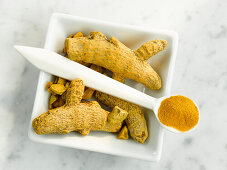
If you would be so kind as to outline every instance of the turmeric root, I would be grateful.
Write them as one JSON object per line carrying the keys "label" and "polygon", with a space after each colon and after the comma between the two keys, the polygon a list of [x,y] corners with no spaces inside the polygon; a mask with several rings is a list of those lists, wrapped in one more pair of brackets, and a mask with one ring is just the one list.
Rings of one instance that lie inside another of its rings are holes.
{"label": "turmeric root", "polygon": [[93,94],[95,91],[95,89],[89,88],[87,88],[84,92],[83,98],[84,100],[88,100],[92,98]]}
{"label": "turmeric root", "polygon": [[140,60],[147,60],[154,55],[161,51],[165,49],[167,45],[167,41],[158,39],[156,40],[155,40],[148,42],[144,44],[135,51],[135,52],[137,56]]}
{"label": "turmeric root", "polygon": [[128,112],[128,115],[125,121],[130,132],[131,137],[136,141],[142,143],[147,139],[148,135],[148,133],[146,121],[143,113],[141,109],[138,105],[133,104],[123,100],[104,93],[97,91],[96,90],[95,96],[99,101],[111,108],[113,108],[116,106],[118,106]]}
{"label": "turmeric root", "polygon": [[146,60],[158,52],[166,48],[167,42],[164,40],[155,40],[147,43],[141,46],[138,50],[134,51],[128,48],[118,40],[112,36],[108,41],[105,35],[99,32],[95,31],[90,33],[89,37],[83,37],[67,38],[65,44],[65,50],[69,59],[73,60],[77,62],[81,62],[92,63],[96,65],[101,66],[111,71],[116,74],[121,75],[125,78],[132,79],[145,85],[151,89],[161,89],[161,79]]}
{"label": "turmeric root", "polygon": [[102,130],[102,131],[115,132],[119,132],[122,126],[123,122],[126,118],[128,116],[128,112],[126,112],[126,111],[122,109],[117,106],[115,106],[112,111],[113,112],[109,113],[106,124]]}
{"label": "turmeric root", "polygon": [[45,88],[46,86],[46,90],[47,89],[51,88],[49,87],[54,83],[50,81],[51,82],[47,82]]}
{"label": "turmeric root", "polygon": [[[83,33],[79,32],[74,35],[71,35],[67,38],[73,38],[80,37],[84,37]],[[77,62],[87,67],[91,67],[89,66],[92,64],[88,63],[82,61],[78,62],[80,61]],[[66,53],[66,49],[64,46],[63,52]],[[67,54],[66,57],[68,58]]]}
{"label": "turmeric root", "polygon": [[80,79],[76,79],[72,81],[71,82],[66,93],[66,105],[73,105],[79,103],[82,99],[82,97],[84,93],[84,87],[85,89],[84,82]]}
{"label": "turmeric root", "polygon": [[66,82],[65,87],[67,90],[68,88],[70,83],[68,82]]}
{"label": "turmeric root", "polygon": [[49,89],[56,94],[62,95],[66,90],[65,86],[62,84],[52,84]]}
{"label": "turmeric root", "polygon": [[61,95],[52,105],[53,108],[55,108],[63,106],[65,103],[66,102],[62,99]]}
{"label": "turmeric root", "polygon": [[[126,120],[126,124],[127,124],[130,131],[130,136],[131,134],[132,138],[138,142],[142,143],[146,140],[148,136],[148,132],[146,122],[146,120],[140,106],[136,105],[118,98],[106,94],[101,92],[96,92],[96,93],[95,97],[104,104],[112,108],[118,106],[126,110],[129,114],[129,115]],[[122,76],[114,74],[113,74],[112,78],[120,82],[124,83],[125,81],[125,80]],[[138,125],[141,124],[141,126]]]}
{"label": "turmeric root", "polygon": [[83,37],[84,36],[82,32],[80,32],[76,33],[74,36],[73,34],[73,38],[79,37]]}
{"label": "turmeric root", "polygon": [[56,101],[58,100],[58,96],[56,95],[51,95],[49,101],[49,107],[47,108],[52,109],[52,104]]}
{"label": "turmeric root", "polygon": [[128,139],[129,138],[127,126],[124,126],[121,130],[118,135],[118,139]]}
{"label": "turmeric root", "polygon": [[121,75],[120,75],[113,73],[112,79],[113,77],[113,79],[118,81],[122,83],[125,83],[125,78]]}
{"label": "turmeric root", "polygon": [[128,112],[126,112],[126,111],[122,109],[117,106],[115,106],[112,111],[108,116],[108,122],[112,123],[110,124],[115,124],[121,122],[123,122],[126,118],[128,116]]}
{"label": "turmeric root", "polygon": [[[76,79],[71,82],[69,87],[66,93],[66,105],[48,111],[42,114],[38,117],[33,120],[32,124],[34,131],[38,134],[50,134],[55,133],[64,134],[68,133],[72,131],[79,131],[82,135],[86,135],[92,130],[98,130],[112,132],[118,132],[121,128],[124,120],[128,113],[118,108],[113,108],[113,112],[109,113],[109,112],[101,108],[101,106],[95,101],[81,103],[82,98],[84,89],[84,82],[80,79]],[[115,119],[113,118],[118,117],[117,121],[113,122],[111,119]],[[109,118],[112,121],[108,121],[108,115],[113,115]],[[119,117],[120,114],[123,118],[121,120]]]}
{"label": "turmeric root", "polygon": [[49,99],[49,104],[48,108],[51,109],[62,106],[63,104],[64,106],[65,100],[65,92],[67,89],[69,85],[69,81],[67,81],[67,80],[60,77],[56,77],[54,81],[55,82],[51,82],[51,81],[46,83],[46,88],[51,95]]}
{"label": "turmeric root", "polygon": [[60,84],[65,85],[67,81],[67,80],[60,77],[58,77],[57,82],[57,84]]}
{"label": "turmeric root", "polygon": [[33,120],[33,124],[32,125],[34,129],[37,134],[51,134],[53,133],[66,134],[72,131],[81,131],[81,133],[85,133],[82,131],[87,131],[88,134],[90,130],[100,130],[104,128],[106,120],[108,115],[107,112],[102,109],[97,102],[93,101],[92,102],[86,103],[79,103],[71,106],[67,106],[67,105],[50,110],[49,111],[44,113],[38,117]]}

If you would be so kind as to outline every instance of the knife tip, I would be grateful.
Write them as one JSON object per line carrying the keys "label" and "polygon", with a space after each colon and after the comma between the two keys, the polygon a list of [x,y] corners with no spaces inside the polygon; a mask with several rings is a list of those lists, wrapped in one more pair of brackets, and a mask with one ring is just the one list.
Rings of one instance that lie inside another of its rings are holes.
{"label": "knife tip", "polygon": [[23,46],[18,45],[14,45],[14,48],[18,51],[20,51]]}

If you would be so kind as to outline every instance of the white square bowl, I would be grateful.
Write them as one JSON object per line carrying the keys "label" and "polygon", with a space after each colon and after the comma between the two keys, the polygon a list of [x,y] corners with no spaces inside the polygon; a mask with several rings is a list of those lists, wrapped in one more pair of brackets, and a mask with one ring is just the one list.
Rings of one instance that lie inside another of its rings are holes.
{"label": "white square bowl", "polygon": [[[91,19],[72,16],[64,14],[54,13],[51,18],[47,34],[44,48],[60,53],[62,52],[66,37],[77,32],[83,32],[86,36],[92,31],[99,31],[108,36],[106,37],[114,36],[130,48],[135,49],[144,43],[156,39],[166,39],[168,43],[167,49],[152,57],[149,61],[153,68],[158,72],[162,79],[162,86],[161,90],[152,91],[148,89],[143,85],[127,79],[126,84],[127,84],[154,97],[161,97],[170,93],[170,89],[174,65],[178,42],[178,37],[176,33],[172,31],[165,31],[126,25],[112,23]],[[48,110],[48,102],[49,94],[45,88],[45,84],[52,79],[52,75],[41,71],[40,73],[37,90],[32,115],[28,135],[31,140],[38,142],[63,146],[80,149],[105,153],[115,155],[131,157],[151,161],[157,161],[160,159],[161,155],[163,139],[163,128],[160,126],[151,110],[143,109],[148,125],[149,136],[144,144],[136,143],[133,139],[127,140],[118,140],[115,133],[97,132],[91,132],[88,136],[83,136],[74,132],[64,135],[38,135],[33,131],[32,124],[33,119]]]}

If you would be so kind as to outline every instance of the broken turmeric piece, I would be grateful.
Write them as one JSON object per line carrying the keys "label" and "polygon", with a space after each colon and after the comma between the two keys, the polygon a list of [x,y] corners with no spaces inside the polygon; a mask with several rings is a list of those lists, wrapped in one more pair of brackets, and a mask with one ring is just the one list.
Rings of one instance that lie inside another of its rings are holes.
{"label": "broken turmeric piece", "polygon": [[52,105],[54,109],[55,108],[63,106],[65,103],[65,101],[61,98],[63,97],[59,97],[55,102],[54,101]]}
{"label": "broken turmeric piece", "polygon": [[[83,37],[83,33],[81,32],[76,33],[75,35],[71,35],[66,38],[74,38],[79,37]],[[66,53],[66,48],[64,46],[63,52]],[[81,64],[85,65],[83,63],[83,62]],[[66,57],[68,58],[67,55]],[[88,62],[88,64],[89,64],[89,63]]]}
{"label": "broken turmeric piece", "polygon": [[50,93],[51,95],[55,95],[57,94],[50,89],[52,88],[48,88],[47,90],[49,94]]}
{"label": "broken turmeric piece", "polygon": [[84,37],[84,36],[82,32],[79,32],[75,34],[75,36],[74,34],[72,38],[80,37]]}
{"label": "broken turmeric piece", "polygon": [[87,88],[84,92],[83,98],[84,100],[88,100],[92,98],[93,94],[95,91],[95,90],[91,88]]}
{"label": "broken turmeric piece", "polygon": [[128,129],[127,126],[124,126],[121,130],[118,135],[118,139],[128,139],[129,137],[128,133]]}
{"label": "broken turmeric piece", "polygon": [[67,80],[60,77],[58,77],[57,84],[60,84],[65,85],[67,81]]}
{"label": "broken turmeric piece", "polygon": [[49,87],[54,83],[50,81],[51,82],[47,82],[45,88],[46,86],[46,90],[47,89],[51,88]]}
{"label": "broken turmeric piece", "polygon": [[56,94],[61,95],[63,94],[66,90],[65,86],[62,84],[52,84],[49,89]]}
{"label": "broken turmeric piece", "polygon": [[57,84],[58,80],[59,77],[55,77],[54,82],[54,84]]}
{"label": "broken turmeric piece", "polygon": [[111,71],[116,74],[122,75],[126,78],[132,79],[145,85],[151,89],[161,89],[161,79],[146,60],[147,59],[161,50],[165,49],[167,44],[166,40],[155,40],[147,43],[140,47],[138,50],[134,51],[128,48],[118,40],[112,36],[108,41],[105,35],[99,32],[95,31],[90,33],[89,37],[83,37],[67,38],[65,42],[65,50],[68,56],[68,58],[77,62],[82,62],[91,63],[96,65],[101,66]]}
{"label": "broken turmeric piece", "polygon": [[148,136],[148,132],[147,127],[146,120],[142,111],[140,107],[139,106],[110,95],[97,91],[96,90],[95,96],[99,101],[111,108],[113,108],[116,106],[118,106],[128,112],[128,115],[125,121],[130,132],[131,137],[136,141],[142,143],[146,140]]}
{"label": "broken turmeric piece", "polygon": [[68,88],[70,83],[68,82],[66,82],[65,87],[67,90]]}
{"label": "broken turmeric piece", "polygon": [[72,105],[76,103],[80,103],[82,99],[82,97],[84,93],[84,82],[80,79],[76,79],[72,81],[71,82],[66,92],[65,98],[66,102],[66,105]]}
{"label": "broken turmeric piece", "polygon": [[[112,132],[117,132],[120,130],[124,120],[120,119],[114,123],[108,121],[108,115],[117,113],[115,109],[111,113],[101,108],[97,101],[93,101],[82,103],[81,104],[81,100],[83,95],[84,87],[84,82],[80,79],[76,79],[71,82],[66,94],[66,105],[48,111],[42,114],[38,117],[33,120],[32,124],[34,131],[38,134],[51,134],[55,133],[64,134],[68,133],[72,131],[77,131],[83,135],[87,135],[91,130],[98,130]],[[124,111],[124,114],[120,114],[125,118],[128,113]],[[114,114],[110,117],[114,118]],[[119,115],[118,113],[117,118]]]}
{"label": "broken turmeric piece", "polygon": [[112,111],[108,116],[108,122],[113,123],[111,124],[115,124],[119,122],[123,122],[126,118],[128,116],[128,112],[127,112],[119,107],[117,106],[115,106]]}
{"label": "broken turmeric piece", "polygon": [[57,102],[58,96],[57,95],[51,95],[49,99],[49,109],[52,109],[52,105],[56,100]]}
{"label": "broken turmeric piece", "polygon": [[[96,98],[101,102],[111,108],[118,106],[123,109],[129,113],[128,117],[127,115],[126,123],[128,126],[130,133],[130,134],[135,141],[142,143],[146,140],[148,136],[148,132],[147,127],[146,120],[144,116],[144,114],[140,107],[141,106],[136,105],[118,98],[101,92],[97,91],[95,95]],[[112,78],[123,83],[124,83],[125,79],[122,76],[113,74],[113,76]]]}
{"label": "broken turmeric piece", "polygon": [[109,113],[105,127],[102,129],[103,131],[114,132],[119,132],[122,126],[123,122],[126,118],[128,116],[128,112],[126,112],[126,111],[122,109],[117,106],[115,106],[112,111],[112,112]]}

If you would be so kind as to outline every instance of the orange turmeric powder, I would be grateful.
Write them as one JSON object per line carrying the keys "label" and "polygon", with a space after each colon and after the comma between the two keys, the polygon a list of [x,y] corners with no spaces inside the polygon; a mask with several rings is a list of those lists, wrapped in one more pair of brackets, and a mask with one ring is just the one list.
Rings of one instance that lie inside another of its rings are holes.
{"label": "orange turmeric powder", "polygon": [[187,131],[195,127],[199,120],[199,111],[197,107],[192,100],[184,96],[179,95],[177,96],[172,96],[162,101],[158,111],[158,117],[161,123],[169,127],[171,127],[183,132]]}

